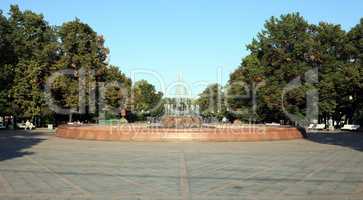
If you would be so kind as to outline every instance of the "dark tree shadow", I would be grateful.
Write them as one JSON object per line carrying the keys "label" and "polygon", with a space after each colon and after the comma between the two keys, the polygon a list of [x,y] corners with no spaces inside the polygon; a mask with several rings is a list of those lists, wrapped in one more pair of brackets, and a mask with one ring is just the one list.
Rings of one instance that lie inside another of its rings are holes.
{"label": "dark tree shadow", "polygon": [[309,132],[311,133],[307,133],[307,135],[306,139],[315,142],[323,144],[337,145],[350,148],[354,150],[363,151],[363,133],[361,132]]}
{"label": "dark tree shadow", "polygon": [[23,131],[15,131],[1,130],[0,133],[0,162],[5,160],[12,159],[24,156],[33,154],[33,152],[29,151],[28,150],[28,149],[37,144],[45,140],[47,140],[39,136],[44,135],[45,134],[38,133],[34,131],[29,134],[29,132]]}

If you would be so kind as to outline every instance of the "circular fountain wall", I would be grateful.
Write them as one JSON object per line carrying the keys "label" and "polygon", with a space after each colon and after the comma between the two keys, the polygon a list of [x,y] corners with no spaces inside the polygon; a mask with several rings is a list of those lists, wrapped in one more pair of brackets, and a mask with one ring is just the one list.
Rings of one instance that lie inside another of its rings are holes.
{"label": "circular fountain wall", "polygon": [[261,125],[247,126],[238,126],[228,125],[216,126],[213,128],[186,128],[182,129],[172,128],[151,128],[144,125],[108,126],[91,125],[87,126],[74,127],[70,126],[59,126],[56,131],[56,136],[63,138],[89,140],[118,141],[212,141],[216,142],[229,141],[261,141],[284,140],[298,139],[302,138],[302,134],[294,127],[273,127]]}

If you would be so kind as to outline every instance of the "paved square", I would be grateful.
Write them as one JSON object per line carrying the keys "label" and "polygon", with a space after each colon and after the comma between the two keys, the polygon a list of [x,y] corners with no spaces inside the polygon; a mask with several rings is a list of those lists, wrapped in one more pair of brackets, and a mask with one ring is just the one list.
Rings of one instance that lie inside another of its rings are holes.
{"label": "paved square", "polygon": [[310,140],[303,140],[268,142],[226,143],[140,143],[84,141],[61,139],[50,135],[40,134],[27,135],[23,133],[0,131],[0,199],[8,200],[19,199],[49,199],[53,200],[62,199],[204,199],[278,199],[363,199],[363,136],[355,134],[318,134],[312,135]]}

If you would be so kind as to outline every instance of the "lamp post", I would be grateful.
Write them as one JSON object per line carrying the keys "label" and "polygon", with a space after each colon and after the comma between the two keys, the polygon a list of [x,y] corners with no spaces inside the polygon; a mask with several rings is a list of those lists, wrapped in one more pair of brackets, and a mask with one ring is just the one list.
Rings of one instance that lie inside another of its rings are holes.
{"label": "lamp post", "polygon": [[11,109],[9,113],[11,113],[11,126],[10,128],[14,130],[15,128],[16,119],[15,118],[15,112],[16,114],[15,110],[15,106],[13,101],[11,97],[11,94],[8,94],[8,98],[11,106]]}
{"label": "lamp post", "polygon": [[[352,95],[348,95],[350,96],[348,98],[350,102],[353,102],[354,99]],[[347,124],[349,125],[349,117],[347,120]],[[350,111],[353,112],[353,110]]]}

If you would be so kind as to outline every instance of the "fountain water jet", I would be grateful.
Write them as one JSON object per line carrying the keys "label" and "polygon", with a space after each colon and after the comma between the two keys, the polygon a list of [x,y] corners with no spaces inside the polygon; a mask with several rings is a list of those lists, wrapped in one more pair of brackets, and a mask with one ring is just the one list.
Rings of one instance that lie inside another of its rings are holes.
{"label": "fountain water jet", "polygon": [[179,75],[176,84],[176,89],[174,101],[164,104],[164,115],[161,120],[162,127],[167,128],[176,128],[180,129],[185,128],[200,128],[202,125],[202,120],[199,114],[200,110],[199,105],[193,105],[190,98],[188,98],[187,94],[187,90],[184,85],[182,81],[181,75]]}

